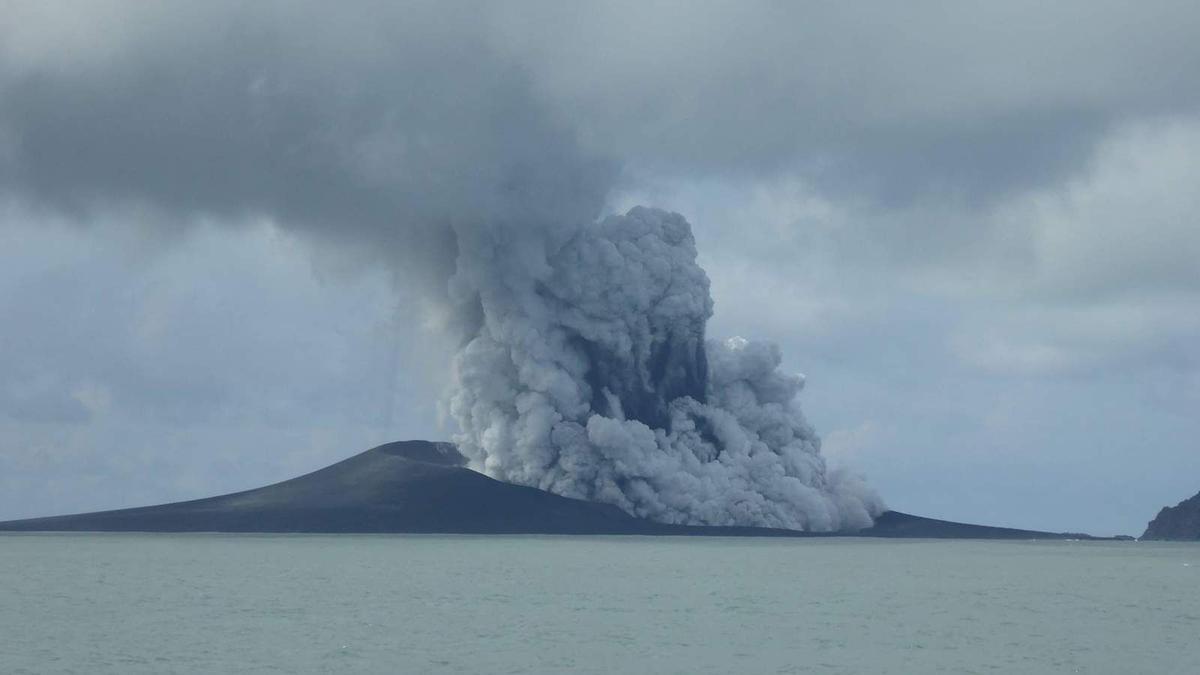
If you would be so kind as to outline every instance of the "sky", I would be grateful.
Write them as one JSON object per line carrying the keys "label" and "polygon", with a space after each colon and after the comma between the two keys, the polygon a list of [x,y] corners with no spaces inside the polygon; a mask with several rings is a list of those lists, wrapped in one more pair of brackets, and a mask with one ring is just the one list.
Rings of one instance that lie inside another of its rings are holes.
{"label": "sky", "polygon": [[1138,534],[1158,509],[1200,491],[1200,87],[1200,7],[1184,2],[944,3],[364,3],[354,12],[335,12],[321,3],[4,3],[0,23],[0,519],[142,505],[249,488],[312,470],[384,441],[451,435],[442,405],[450,352],[436,298],[454,257],[444,223],[600,216],[644,204],[677,211],[691,221],[716,304],[708,335],[768,339],[781,345],[785,367],[808,378],[801,402],[831,464],[863,473],[891,508],[932,517],[1048,530]]}

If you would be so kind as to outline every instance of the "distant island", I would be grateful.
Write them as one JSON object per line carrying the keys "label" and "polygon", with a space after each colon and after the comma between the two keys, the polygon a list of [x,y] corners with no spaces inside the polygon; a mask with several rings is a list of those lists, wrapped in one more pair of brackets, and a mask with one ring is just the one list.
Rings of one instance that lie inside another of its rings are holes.
{"label": "distant island", "polygon": [[1164,507],[1149,524],[1141,539],[1146,540],[1167,540],[1200,541],[1200,493],[1181,502],[1174,507]]}
{"label": "distant island", "polygon": [[869,529],[848,532],[814,533],[755,527],[670,525],[633,517],[615,506],[567,498],[537,489],[500,482],[465,467],[466,460],[452,444],[421,441],[402,441],[379,446],[307,475],[257,489],[203,499],[136,508],[0,522],[0,531],[327,533],[557,534],[568,534],[813,537],[844,536],[962,539],[1098,539],[1085,534],[1044,532],[967,524],[919,517],[895,511],[884,512]]}

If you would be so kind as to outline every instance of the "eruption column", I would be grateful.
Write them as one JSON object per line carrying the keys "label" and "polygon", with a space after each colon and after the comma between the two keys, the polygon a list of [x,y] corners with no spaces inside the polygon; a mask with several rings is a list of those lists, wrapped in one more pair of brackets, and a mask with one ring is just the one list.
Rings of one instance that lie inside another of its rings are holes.
{"label": "eruption column", "polygon": [[705,326],[713,311],[708,278],[696,262],[695,242],[689,225],[680,215],[638,206],[625,214],[572,228],[524,229],[520,238],[504,237],[505,229],[460,233],[459,271],[453,282],[456,295],[475,310],[477,328],[455,359],[455,386],[449,406],[462,431],[455,439],[474,467],[498,479],[533,486],[567,496],[612,503],[633,514],[664,522],[718,525],[750,525],[821,531],[867,527],[884,506],[859,478],[827,472],[816,434],[804,419],[795,400],[804,379],[780,372],[781,355],[775,345],[738,339],[706,341]]}

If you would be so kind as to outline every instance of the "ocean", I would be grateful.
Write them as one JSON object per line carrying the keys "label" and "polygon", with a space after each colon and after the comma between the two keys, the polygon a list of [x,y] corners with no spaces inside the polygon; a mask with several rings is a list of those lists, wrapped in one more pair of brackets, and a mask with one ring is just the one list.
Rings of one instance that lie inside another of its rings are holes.
{"label": "ocean", "polygon": [[1200,545],[1159,543],[620,537],[0,534],[0,673],[864,673],[1200,673]]}

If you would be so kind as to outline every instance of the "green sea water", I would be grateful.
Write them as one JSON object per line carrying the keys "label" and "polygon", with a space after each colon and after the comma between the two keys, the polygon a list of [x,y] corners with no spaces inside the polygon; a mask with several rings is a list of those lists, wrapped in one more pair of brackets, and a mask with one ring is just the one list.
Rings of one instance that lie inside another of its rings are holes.
{"label": "green sea water", "polygon": [[0,534],[0,673],[1019,673],[1200,673],[1200,545],[1120,542],[1021,542],[743,539],[737,538]]}

